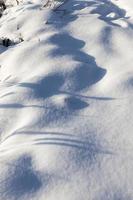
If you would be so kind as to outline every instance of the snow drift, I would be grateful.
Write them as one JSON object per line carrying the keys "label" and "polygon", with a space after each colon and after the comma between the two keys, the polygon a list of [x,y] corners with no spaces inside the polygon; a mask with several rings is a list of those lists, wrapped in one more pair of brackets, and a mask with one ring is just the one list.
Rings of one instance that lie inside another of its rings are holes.
{"label": "snow drift", "polygon": [[0,138],[1,143],[0,148],[0,200],[74,200],[129,200],[133,199],[133,194],[132,190],[133,184],[133,164],[132,159],[133,141],[132,137],[133,125],[133,118],[132,114],[133,104],[132,98],[133,82],[133,57],[132,53],[133,47],[133,4],[132,0],[75,0],[57,1],[51,6],[44,6],[48,1],[35,0],[31,1],[23,0],[17,6],[16,1],[5,1],[6,8],[2,13],[0,20],[0,38],[9,38],[13,43],[7,47],[0,45]]}

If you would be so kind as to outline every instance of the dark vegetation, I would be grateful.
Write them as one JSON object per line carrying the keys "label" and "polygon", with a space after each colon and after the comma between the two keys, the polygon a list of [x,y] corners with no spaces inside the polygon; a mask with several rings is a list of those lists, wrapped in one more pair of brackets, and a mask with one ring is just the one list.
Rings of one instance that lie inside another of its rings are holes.
{"label": "dark vegetation", "polygon": [[6,8],[6,6],[3,0],[0,0],[0,17],[2,17],[2,14],[3,12]]}

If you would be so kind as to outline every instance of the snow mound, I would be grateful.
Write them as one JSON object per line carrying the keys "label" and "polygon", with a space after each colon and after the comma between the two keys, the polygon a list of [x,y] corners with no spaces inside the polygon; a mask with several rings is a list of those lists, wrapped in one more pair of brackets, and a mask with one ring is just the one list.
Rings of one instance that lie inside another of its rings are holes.
{"label": "snow mound", "polygon": [[[133,46],[133,5],[132,0],[72,0],[60,1],[32,0],[23,0],[18,3],[15,1],[5,0],[6,9],[2,11],[2,15],[0,19],[0,129],[0,200],[103,200],[129,200],[133,199],[132,185],[133,186],[132,174],[133,168],[132,157],[133,139],[132,141],[133,122],[132,110],[133,106],[132,96],[133,84],[133,58],[132,54]],[[11,39],[9,45],[4,45],[3,38]]]}

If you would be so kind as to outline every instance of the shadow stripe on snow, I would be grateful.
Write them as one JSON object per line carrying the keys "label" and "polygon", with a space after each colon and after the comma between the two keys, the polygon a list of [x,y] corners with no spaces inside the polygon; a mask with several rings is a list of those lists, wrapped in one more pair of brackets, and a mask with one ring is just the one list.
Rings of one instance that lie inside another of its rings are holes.
{"label": "shadow stripe on snow", "polygon": [[[46,132],[42,133],[34,132],[17,132],[7,138],[17,135],[18,136],[26,135],[30,135],[29,134],[35,137],[36,138],[32,138],[30,142],[28,142],[24,141],[23,143],[19,144],[12,144],[10,146],[8,142],[8,147],[13,150],[17,148],[25,148],[25,146],[34,145],[45,145],[56,146],[60,146],[72,148],[75,148],[87,151],[91,153],[92,154],[113,154],[110,150],[106,150],[106,148],[99,143],[95,137],[95,134],[94,137],[90,136],[90,138],[82,138],[71,134]],[[1,149],[3,152],[8,151],[8,148],[6,148],[6,144],[3,143],[3,145],[1,145]],[[6,141],[7,137],[6,139],[3,141]],[[45,134],[45,138],[44,136]],[[44,137],[41,137],[42,136]]]}

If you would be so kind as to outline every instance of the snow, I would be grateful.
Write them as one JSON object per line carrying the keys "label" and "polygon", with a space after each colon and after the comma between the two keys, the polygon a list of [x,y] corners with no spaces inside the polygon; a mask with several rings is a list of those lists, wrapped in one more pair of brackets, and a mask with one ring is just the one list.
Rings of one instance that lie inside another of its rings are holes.
{"label": "snow", "polygon": [[28,0],[21,1],[18,6],[16,1],[6,0],[7,9],[2,14],[0,21],[0,39],[5,38],[9,38],[13,44],[7,47],[0,45],[0,156],[0,200],[97,200],[129,200],[133,199],[133,193],[132,189],[133,183],[133,163],[132,159],[133,141],[133,118],[132,114],[133,104],[133,96],[132,92],[133,88],[133,57],[132,53],[133,47],[133,0],[71,0],[61,1],[49,6],[44,6],[47,1],[43,0]]}

